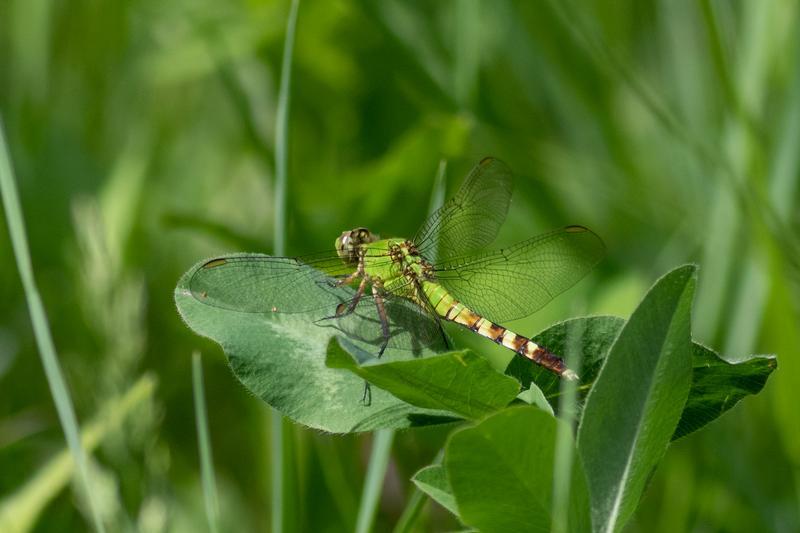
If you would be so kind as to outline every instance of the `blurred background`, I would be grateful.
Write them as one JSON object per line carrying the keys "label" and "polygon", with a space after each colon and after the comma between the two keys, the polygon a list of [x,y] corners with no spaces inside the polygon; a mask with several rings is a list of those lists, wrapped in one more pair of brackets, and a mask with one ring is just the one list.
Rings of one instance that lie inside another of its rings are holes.
{"label": "blurred background", "polygon": [[[535,316],[510,325],[530,335],[556,321],[587,312],[628,316],[651,283],[668,269],[686,261],[700,264],[693,334],[731,360],[752,353],[778,353],[780,367],[764,389],[707,428],[671,445],[628,531],[800,531],[800,358],[800,264],[797,215],[800,148],[800,8],[796,0],[683,0],[493,1],[301,0],[297,22],[289,119],[287,254],[328,250],[342,230],[362,225],[387,236],[412,236],[428,211],[439,161],[447,162],[447,194],[452,194],[470,167],[487,154],[506,160],[516,175],[514,202],[500,240],[505,244],[566,224],[587,224],[606,240],[609,256],[587,279]],[[270,529],[270,411],[231,375],[220,347],[192,334],[177,316],[172,293],[179,276],[201,258],[232,251],[272,252],[276,105],[289,1],[6,0],[0,4],[0,108],[17,176],[36,276],[82,429],[90,431],[91,471],[102,519],[111,531],[194,531],[206,529],[192,395],[191,352],[202,351],[222,531],[264,531]],[[4,221],[0,249],[0,514],[15,531],[83,531],[91,528],[84,493],[71,477],[72,467],[37,349]],[[372,436],[329,436],[289,425],[285,437],[288,444],[287,530],[346,531],[354,527]],[[411,474],[432,461],[447,434],[447,428],[397,433],[374,529],[390,531],[409,500]],[[428,503],[418,522],[419,531],[458,529],[445,510]],[[458,340],[494,358],[500,349],[467,335]]]}

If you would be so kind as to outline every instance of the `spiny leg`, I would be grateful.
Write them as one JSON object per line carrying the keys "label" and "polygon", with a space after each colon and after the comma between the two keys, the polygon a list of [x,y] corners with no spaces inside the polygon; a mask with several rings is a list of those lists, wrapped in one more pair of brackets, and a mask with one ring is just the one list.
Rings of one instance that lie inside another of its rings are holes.
{"label": "spiny leg", "polygon": [[388,345],[390,338],[390,332],[388,320],[385,307],[383,295],[380,288],[381,284],[378,282],[373,284],[372,291],[377,309],[381,325],[381,329],[383,340],[378,356],[380,359]]}
{"label": "spiny leg", "polygon": [[347,309],[343,314],[348,314],[352,313],[363,296],[365,291],[368,280],[368,276],[363,276],[360,283],[355,296],[351,301]]}
{"label": "spiny leg", "polygon": [[[382,283],[380,279],[374,279],[372,286],[372,292],[380,321],[383,340],[378,356],[380,359],[388,345],[390,337],[390,332],[389,325],[384,303],[384,299],[381,291]],[[362,403],[367,406],[371,405],[371,390],[369,382],[365,380],[364,392],[362,398]]]}
{"label": "spiny leg", "polygon": [[358,256],[358,261],[356,271],[341,279],[337,280],[334,284],[334,286],[339,287],[349,284],[359,278],[365,278],[365,254],[364,250],[360,250]]}
{"label": "spiny leg", "polygon": [[344,317],[354,312],[354,311],[364,294],[368,280],[367,276],[362,277],[362,278],[356,293],[349,303],[346,308],[344,302],[339,304],[336,308],[334,315],[322,318],[321,320],[327,320]]}
{"label": "spiny leg", "polygon": [[365,263],[363,250],[359,255],[357,270],[344,278],[340,279],[333,283],[333,287],[340,287],[347,285],[360,278],[361,281],[355,295],[346,308],[344,302],[338,305],[334,315],[322,318],[319,320],[328,320],[348,315],[353,312],[364,294],[369,277],[365,272]]}

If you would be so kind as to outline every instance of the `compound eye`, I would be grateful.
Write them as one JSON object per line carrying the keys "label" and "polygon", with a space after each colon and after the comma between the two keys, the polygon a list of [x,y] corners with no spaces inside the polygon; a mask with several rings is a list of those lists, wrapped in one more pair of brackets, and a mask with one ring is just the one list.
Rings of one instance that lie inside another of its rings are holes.
{"label": "compound eye", "polygon": [[346,260],[349,259],[350,254],[351,240],[351,235],[349,231],[345,231],[335,240],[335,248],[338,254],[341,258]]}
{"label": "compound eye", "polygon": [[373,234],[366,228],[357,228],[353,230],[354,237],[357,241],[358,244],[363,244],[375,242],[378,238]]}

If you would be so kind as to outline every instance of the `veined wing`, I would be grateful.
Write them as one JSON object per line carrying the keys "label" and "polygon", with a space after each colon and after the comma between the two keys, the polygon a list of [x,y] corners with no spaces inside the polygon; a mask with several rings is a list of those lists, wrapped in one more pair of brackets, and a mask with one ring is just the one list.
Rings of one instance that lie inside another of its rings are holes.
{"label": "veined wing", "polygon": [[436,265],[435,276],[455,297],[476,312],[495,322],[503,322],[527,316],[538,310],[559,294],[569,288],[583,278],[604,255],[605,247],[601,239],[587,228],[580,226],[569,226],[524,241],[508,248],[471,257],[448,260]]}
{"label": "veined wing", "polygon": [[250,313],[299,313],[328,308],[332,312],[339,303],[352,297],[355,291],[349,286],[336,287],[333,282],[354,272],[356,267],[345,264],[334,251],[303,257],[276,257],[259,254],[235,254],[212,259],[198,267],[189,281],[189,288],[195,299],[208,305],[234,311]]}
{"label": "veined wing", "polygon": [[[393,293],[385,293],[382,297],[382,303],[388,323],[389,339],[387,344],[389,348],[412,351],[415,355],[421,353],[423,349],[430,347],[437,351],[446,348],[445,333],[440,327],[435,317],[427,310],[411,300]],[[377,353],[384,341],[381,320],[376,299],[371,295],[365,295],[360,299],[351,313],[316,321],[317,325],[334,328],[373,353]],[[344,310],[350,302],[345,302],[338,308]]]}
{"label": "veined wing", "polygon": [[[354,272],[354,267],[345,265],[336,254],[325,253],[301,258],[278,257],[256,254],[236,254],[212,259],[197,267],[189,282],[189,289],[194,298],[205,304],[238,312],[271,314],[290,313],[307,313],[311,322],[320,326],[334,328],[368,349],[380,347],[384,341],[380,315],[375,297],[369,292],[354,302],[356,291],[351,285],[336,286],[335,281]],[[444,340],[438,323],[427,311],[404,296],[410,294],[411,288],[408,283],[398,282],[392,284],[392,291],[382,295],[383,305],[389,328],[389,347],[417,352],[428,346],[442,347]],[[353,311],[346,312],[353,303]],[[386,255],[387,262],[392,260]]]}
{"label": "veined wing", "polygon": [[508,166],[500,160],[487,157],[474,167],[456,194],[429,217],[417,233],[414,240],[420,253],[427,258],[441,261],[468,254],[483,248],[494,240],[506,217],[512,193],[512,175]]}

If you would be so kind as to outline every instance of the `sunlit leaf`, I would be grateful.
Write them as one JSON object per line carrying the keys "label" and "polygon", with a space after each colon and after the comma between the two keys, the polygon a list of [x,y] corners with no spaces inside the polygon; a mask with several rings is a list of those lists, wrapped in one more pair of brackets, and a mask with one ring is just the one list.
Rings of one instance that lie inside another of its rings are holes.
{"label": "sunlit leaf", "polygon": [[[515,398],[519,391],[519,382],[494,370],[486,359],[468,350],[452,352],[411,360],[387,362],[372,361],[361,365],[332,338],[328,351],[328,367],[347,369],[410,404],[425,408],[443,410],[468,418],[478,418],[505,407]],[[346,341],[341,341],[352,351],[358,350]]]}
{"label": "sunlit leaf", "polygon": [[586,400],[578,433],[578,447],[585,470],[592,503],[592,522],[595,531],[611,532],[620,530],[636,508],[648,478],[664,454],[678,423],[690,389],[692,344],[690,334],[690,314],[695,284],[695,266],[683,266],[665,275],[653,286],[620,332]]}
{"label": "sunlit leaf", "polygon": [[[325,360],[329,342],[336,329],[316,325],[314,321],[322,316],[285,313],[265,314],[236,312],[204,304],[194,297],[188,289],[188,281],[200,263],[182,277],[175,290],[175,299],[180,314],[192,330],[219,343],[225,353],[234,374],[247,389],[297,423],[335,433],[370,430],[380,428],[397,428],[440,421],[441,413],[415,407],[376,387],[370,405],[363,404],[364,381],[350,371],[325,367]],[[388,349],[383,358],[387,361],[413,357],[411,353]]]}
{"label": "sunlit leaf", "polygon": [[454,514],[458,515],[456,504],[447,476],[446,471],[443,465],[431,465],[420,470],[413,476],[412,480],[418,488],[445,508]]}
{"label": "sunlit leaf", "polygon": [[[530,531],[550,531],[552,521],[553,473],[557,424],[562,423],[538,408],[525,406],[506,409],[487,418],[475,426],[458,430],[451,437],[447,445],[444,464],[461,519],[465,523],[485,532]],[[589,530],[589,501],[586,483],[580,459],[574,455],[570,488],[568,531],[582,532]]]}
{"label": "sunlit leaf", "polygon": [[[689,397],[674,435],[674,440],[694,432],[721,416],[746,396],[759,393],[763,388],[769,376],[777,367],[777,359],[773,356],[753,356],[734,362],[726,361],[714,351],[694,341],[692,352],[692,379]],[[565,353],[567,334],[578,321],[583,332],[579,343],[583,360],[579,373],[581,380],[579,391],[582,399],[588,394],[612,343],[626,322],[622,318],[607,316],[597,316],[572,319],[554,325],[534,337],[535,341],[545,346],[556,353]],[[532,382],[539,386],[553,408],[558,407],[559,380],[549,372],[520,358],[513,358],[505,372],[521,381],[523,388]]]}

